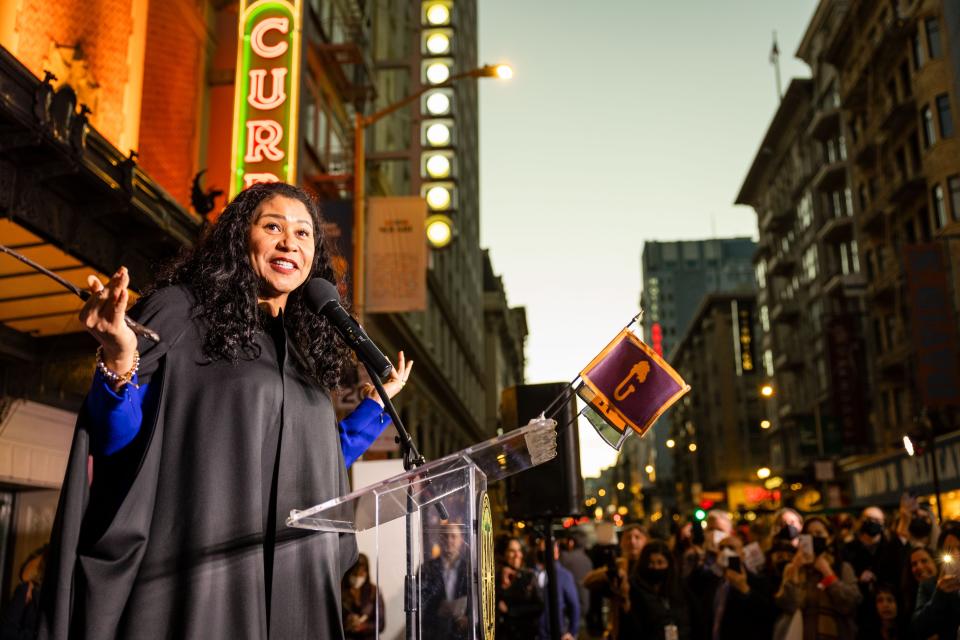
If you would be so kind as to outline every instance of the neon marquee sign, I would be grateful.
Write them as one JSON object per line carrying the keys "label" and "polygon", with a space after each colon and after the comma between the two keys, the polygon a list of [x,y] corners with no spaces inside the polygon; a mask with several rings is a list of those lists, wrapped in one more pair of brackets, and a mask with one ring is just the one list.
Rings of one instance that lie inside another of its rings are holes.
{"label": "neon marquee sign", "polygon": [[291,183],[296,182],[297,131],[299,96],[302,0],[240,0],[238,51],[236,74],[231,163],[230,198],[253,183],[281,181]]}

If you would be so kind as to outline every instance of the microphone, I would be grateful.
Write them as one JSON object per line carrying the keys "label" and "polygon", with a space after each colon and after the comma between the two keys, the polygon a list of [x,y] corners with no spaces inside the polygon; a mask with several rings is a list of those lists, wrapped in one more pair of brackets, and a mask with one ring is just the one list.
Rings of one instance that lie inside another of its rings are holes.
{"label": "microphone", "polygon": [[313,278],[305,285],[304,300],[309,309],[326,317],[341,337],[357,355],[359,359],[382,379],[387,377],[393,368],[390,362],[370,339],[359,325],[345,310],[340,303],[340,297],[335,285],[322,278]]}

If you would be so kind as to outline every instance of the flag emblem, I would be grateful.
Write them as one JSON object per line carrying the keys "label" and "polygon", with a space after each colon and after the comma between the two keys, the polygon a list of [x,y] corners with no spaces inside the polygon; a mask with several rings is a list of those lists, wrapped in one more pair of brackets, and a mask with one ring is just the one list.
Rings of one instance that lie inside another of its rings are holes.
{"label": "flag emblem", "polygon": [[608,424],[623,434],[628,427],[642,436],[663,412],[691,389],[671,366],[627,328],[623,331],[598,354],[580,374],[581,384],[577,391],[578,395]]}

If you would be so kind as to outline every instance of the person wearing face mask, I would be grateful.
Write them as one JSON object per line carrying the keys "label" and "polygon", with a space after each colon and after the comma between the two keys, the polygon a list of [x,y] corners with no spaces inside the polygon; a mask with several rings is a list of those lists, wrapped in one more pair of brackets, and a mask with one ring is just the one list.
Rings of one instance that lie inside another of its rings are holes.
{"label": "person wearing face mask", "polygon": [[929,509],[918,505],[916,499],[905,494],[901,501],[897,519],[896,534],[901,544],[907,548],[911,548],[920,546],[933,547],[940,533],[935,518]]}
{"label": "person wearing face mask", "polygon": [[879,507],[871,506],[864,509],[860,516],[855,538],[845,546],[844,558],[849,561],[857,578],[862,597],[857,616],[860,638],[875,637],[879,630],[880,620],[877,615],[874,589],[877,584],[882,583],[893,585],[898,583],[902,564],[902,558],[899,544],[891,542],[885,535],[884,526],[884,513]]}
{"label": "person wearing face mask", "polygon": [[625,526],[620,532],[619,537],[620,555],[612,565],[601,566],[588,573],[584,579],[584,587],[611,600],[610,613],[607,623],[607,634],[613,638],[619,637],[620,619],[623,614],[623,606],[629,586],[629,578],[633,573],[649,537],[647,529],[638,523],[632,523]]}
{"label": "person wearing face mask", "polygon": [[370,579],[369,562],[367,555],[360,553],[357,561],[344,577],[342,584],[342,615],[346,640],[372,640],[377,636],[377,631],[382,632],[386,625],[384,604],[382,596],[376,586]]}
{"label": "person wearing face mask", "polygon": [[853,638],[856,632],[855,615],[861,596],[853,569],[850,564],[837,559],[831,547],[831,531],[829,523],[823,518],[816,516],[806,519],[802,533],[812,536],[812,553],[798,545],[798,551],[791,563],[785,567],[781,586],[774,598],[777,605],[785,614],[779,623],[774,637],[791,637],[799,632],[804,640],[823,640],[837,638]]}
{"label": "person wearing face mask", "polygon": [[667,544],[658,539],[645,544],[629,582],[629,591],[624,603],[618,639],[623,640],[661,640],[665,638],[676,640],[690,640],[694,638],[696,618],[689,594],[681,587],[673,563],[673,557]]}
{"label": "person wearing face mask", "polygon": [[714,591],[709,602],[700,604],[704,620],[705,639],[714,640],[732,640],[744,638],[769,638],[773,628],[773,607],[770,585],[763,572],[755,573],[747,569],[743,548],[743,544],[738,536],[729,536],[719,543],[717,563],[723,570],[722,580]]}
{"label": "person wearing face mask", "polygon": [[796,548],[799,535],[803,526],[803,521],[798,512],[790,508],[782,508],[775,513],[771,529],[768,547],[772,547],[774,541],[786,541]]}
{"label": "person wearing face mask", "polygon": [[775,586],[779,586],[782,580],[783,574],[787,565],[792,561],[797,551],[791,542],[783,540],[774,540],[766,555],[767,563],[765,574],[769,582]]}

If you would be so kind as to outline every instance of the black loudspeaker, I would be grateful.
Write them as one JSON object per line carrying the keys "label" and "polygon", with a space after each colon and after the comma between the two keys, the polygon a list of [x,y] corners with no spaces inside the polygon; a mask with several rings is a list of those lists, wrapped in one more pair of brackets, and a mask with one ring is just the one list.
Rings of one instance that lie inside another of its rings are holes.
{"label": "black loudspeaker", "polygon": [[[576,402],[575,396],[571,392],[571,397],[553,418],[558,422],[558,454],[553,460],[507,478],[507,512],[513,519],[524,520],[565,517],[579,515],[583,512],[583,483],[580,470],[580,459]],[[561,394],[570,387],[567,383],[546,383],[533,385],[522,385],[505,389],[501,397],[501,414],[505,428],[510,429],[527,424],[532,419],[537,417]]]}

